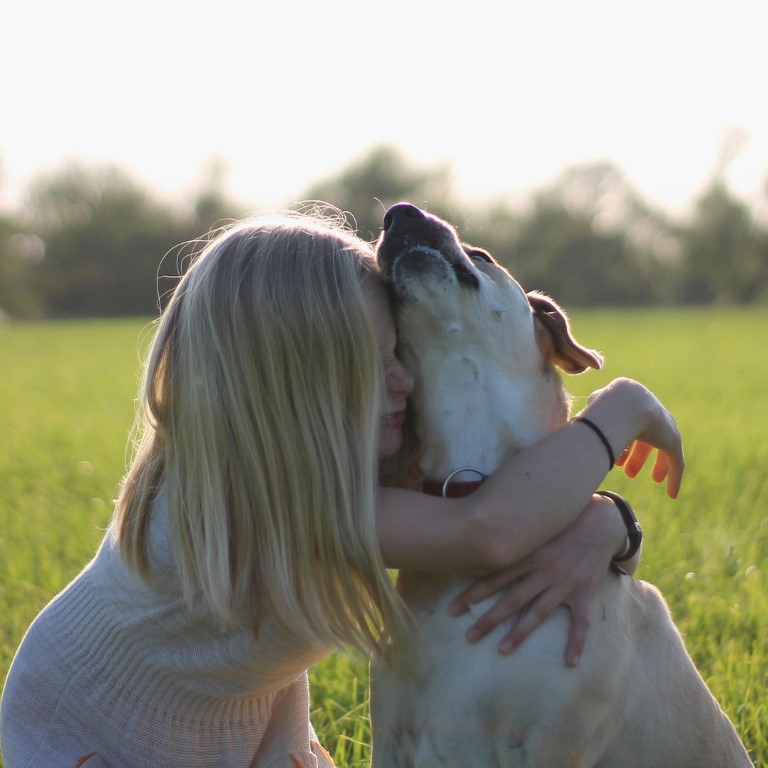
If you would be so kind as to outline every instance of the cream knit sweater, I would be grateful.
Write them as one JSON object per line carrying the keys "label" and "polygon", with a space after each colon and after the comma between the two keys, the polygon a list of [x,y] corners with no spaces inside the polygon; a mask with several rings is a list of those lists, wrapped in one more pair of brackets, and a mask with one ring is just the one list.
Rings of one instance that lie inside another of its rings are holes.
{"label": "cream knit sweater", "polygon": [[101,766],[108,768],[283,768],[326,768],[333,763],[318,743],[309,719],[307,669],[330,649],[310,648],[266,621],[257,639],[247,628],[222,632],[198,604],[189,610],[182,599],[168,537],[167,507],[161,495],[154,508],[150,525],[150,562],[155,579],[150,587],[126,568],[108,533],[95,558],[81,574],[41,612],[29,629],[15,657],[3,691],[0,716],[0,740],[5,768],[67,768]]}

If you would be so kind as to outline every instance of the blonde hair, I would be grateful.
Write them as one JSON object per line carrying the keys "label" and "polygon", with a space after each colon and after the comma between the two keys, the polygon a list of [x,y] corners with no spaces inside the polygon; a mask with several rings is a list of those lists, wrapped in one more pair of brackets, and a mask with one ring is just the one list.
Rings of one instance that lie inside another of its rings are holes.
{"label": "blonde hair", "polygon": [[387,636],[405,627],[405,613],[380,556],[375,527],[378,434],[383,385],[378,348],[364,285],[379,278],[371,247],[333,221],[294,213],[243,221],[212,238],[181,280],[159,323],[146,367],[143,388],[143,433],[118,499],[114,530],[125,560],[150,579],[146,540],[150,508],[162,485],[167,488],[172,546],[185,598],[202,598],[222,623],[249,623],[256,631],[266,615],[312,643],[351,643],[364,650],[381,649]]}

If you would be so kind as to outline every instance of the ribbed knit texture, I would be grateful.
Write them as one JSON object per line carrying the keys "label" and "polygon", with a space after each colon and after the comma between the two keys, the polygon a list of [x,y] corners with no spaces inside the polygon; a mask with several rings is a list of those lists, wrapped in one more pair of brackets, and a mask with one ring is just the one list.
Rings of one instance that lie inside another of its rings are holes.
{"label": "ribbed knit texture", "polygon": [[150,529],[150,562],[155,579],[150,587],[128,570],[106,536],[96,557],[73,582],[46,607],[29,628],[11,666],[0,705],[0,744],[5,768],[74,768],[82,757],[95,752],[107,768],[266,768],[323,767],[333,765],[318,744],[309,719],[307,668],[329,650],[307,647],[266,621],[257,639],[248,628],[222,631],[200,604],[189,608],[183,602],[170,548],[165,500],[162,496],[154,507]]}

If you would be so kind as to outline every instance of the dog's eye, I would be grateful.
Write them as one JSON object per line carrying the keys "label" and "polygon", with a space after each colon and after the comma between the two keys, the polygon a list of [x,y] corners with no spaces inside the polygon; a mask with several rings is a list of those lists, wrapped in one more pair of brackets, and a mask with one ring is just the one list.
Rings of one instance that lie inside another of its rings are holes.
{"label": "dog's eye", "polygon": [[493,263],[493,261],[489,254],[485,251],[481,249],[468,249],[466,252],[470,259],[474,261],[478,261],[488,263]]}

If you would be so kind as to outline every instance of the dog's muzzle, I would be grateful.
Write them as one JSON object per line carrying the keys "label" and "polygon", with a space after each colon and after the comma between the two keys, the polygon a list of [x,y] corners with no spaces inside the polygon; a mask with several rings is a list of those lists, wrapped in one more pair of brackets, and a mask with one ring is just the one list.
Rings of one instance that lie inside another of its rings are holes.
{"label": "dog's muzzle", "polygon": [[[383,230],[377,245],[377,256],[387,282],[398,288],[404,288],[402,281],[405,274],[415,277],[428,274],[451,273],[461,285],[473,288],[479,287],[479,280],[457,237],[455,230],[438,218],[408,203],[399,203],[387,209],[383,221]],[[407,300],[407,295],[399,296]],[[403,294],[409,293],[403,289]]]}

